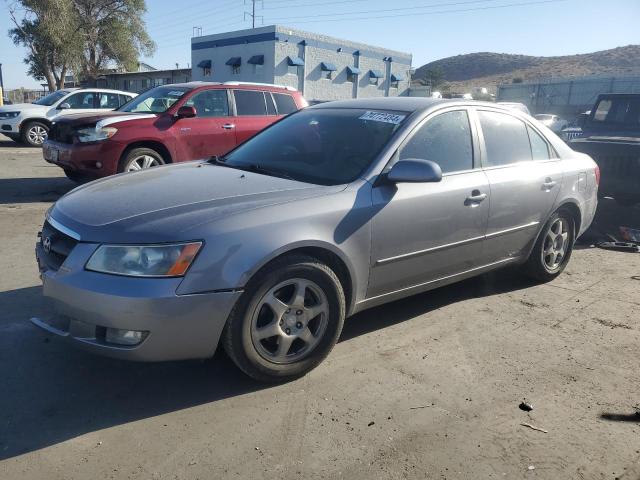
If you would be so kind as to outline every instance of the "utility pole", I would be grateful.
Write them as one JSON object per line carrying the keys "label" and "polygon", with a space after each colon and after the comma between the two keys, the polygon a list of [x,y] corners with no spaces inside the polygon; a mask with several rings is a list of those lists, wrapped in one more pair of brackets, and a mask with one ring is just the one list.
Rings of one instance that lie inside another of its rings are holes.
{"label": "utility pole", "polygon": [[[256,2],[260,2],[263,7],[263,0],[248,0],[251,2],[252,10],[251,12],[244,12],[244,19],[246,19],[248,15],[252,20],[252,29],[255,28],[256,18],[260,18],[262,22],[263,20],[263,16],[256,16]],[[247,4],[247,0],[245,0],[244,4],[246,5]]]}

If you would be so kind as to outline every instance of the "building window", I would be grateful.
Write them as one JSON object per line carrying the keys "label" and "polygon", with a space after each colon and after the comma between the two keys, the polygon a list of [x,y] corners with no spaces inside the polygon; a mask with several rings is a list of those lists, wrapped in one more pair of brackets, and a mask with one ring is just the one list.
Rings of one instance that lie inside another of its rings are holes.
{"label": "building window", "polygon": [[204,67],[203,70],[203,76],[206,77],[211,76],[211,68],[209,67]]}
{"label": "building window", "polygon": [[356,67],[347,66],[347,81],[352,83],[356,83],[358,78],[358,76],[360,73],[360,69]]}
{"label": "building window", "polygon": [[331,80],[333,72],[331,71],[323,71],[323,78]]}
{"label": "building window", "polygon": [[399,88],[399,81],[397,80],[392,80],[390,84],[390,87],[395,89]]}
{"label": "building window", "polygon": [[241,70],[241,69],[240,65],[233,65],[231,66],[232,70],[232,74],[237,75],[239,75]]}
{"label": "building window", "polygon": [[378,77],[370,77],[369,81],[370,85],[377,85],[379,84],[379,80]]}
{"label": "building window", "polygon": [[123,90],[128,91],[130,87],[130,81],[125,79],[123,82]]}
{"label": "building window", "polygon": [[332,63],[328,62],[321,62],[321,66],[320,64],[322,76],[323,78],[331,80],[333,76],[333,72],[337,70],[336,66]]}
{"label": "building window", "polygon": [[261,64],[253,64],[253,73],[256,74],[261,74],[263,70],[263,65]]}
{"label": "building window", "polygon": [[289,64],[287,73],[290,74],[298,76],[298,69],[299,67],[295,65],[290,65]]}

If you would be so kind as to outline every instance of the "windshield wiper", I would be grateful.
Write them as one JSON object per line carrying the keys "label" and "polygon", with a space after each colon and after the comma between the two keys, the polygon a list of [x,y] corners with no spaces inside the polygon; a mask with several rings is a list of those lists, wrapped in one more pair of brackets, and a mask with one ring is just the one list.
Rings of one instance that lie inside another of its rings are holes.
{"label": "windshield wiper", "polygon": [[239,165],[234,165],[226,163],[226,157],[224,156],[213,155],[208,161],[209,163],[225,167],[267,175],[276,177],[289,179],[292,180],[297,180],[285,172],[274,170],[261,166],[257,164]]}

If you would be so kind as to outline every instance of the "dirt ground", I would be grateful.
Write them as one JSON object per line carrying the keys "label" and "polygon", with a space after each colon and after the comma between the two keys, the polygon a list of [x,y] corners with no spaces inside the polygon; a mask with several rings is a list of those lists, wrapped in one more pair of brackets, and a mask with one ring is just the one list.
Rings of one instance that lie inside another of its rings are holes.
{"label": "dirt ground", "polygon": [[[39,150],[22,148],[2,138],[0,145],[0,270],[6,273],[0,277],[0,479],[220,479],[225,478],[336,479],[640,479],[640,416],[633,407],[640,404],[640,254],[607,251],[579,244],[565,273],[552,283],[538,286],[507,269],[358,314],[347,322],[339,344],[321,366],[297,382],[267,387],[245,378],[221,352],[211,361],[156,364],[136,364],[91,356],[38,332],[27,319],[45,313],[33,250],[46,208],[74,185],[55,167],[44,163]],[[618,208],[612,200],[603,200],[598,215],[599,228],[616,234],[618,224],[640,228],[640,208]],[[517,408],[524,398],[535,407],[528,413]]]}

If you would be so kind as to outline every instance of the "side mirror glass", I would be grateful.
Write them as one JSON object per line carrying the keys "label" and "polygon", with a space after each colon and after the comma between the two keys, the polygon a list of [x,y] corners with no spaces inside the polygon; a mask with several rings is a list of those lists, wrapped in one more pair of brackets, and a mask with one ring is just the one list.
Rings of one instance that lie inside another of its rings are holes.
{"label": "side mirror glass", "polygon": [[429,160],[419,159],[405,159],[397,162],[387,174],[387,179],[394,183],[416,183],[439,182],[442,178],[442,172],[440,166],[435,162]]}
{"label": "side mirror glass", "polygon": [[197,114],[196,109],[192,106],[181,106],[178,110],[176,114],[177,119],[178,118],[192,118],[196,116]]}
{"label": "side mirror glass", "polygon": [[60,110],[70,109],[71,107],[69,103],[63,102],[65,103],[61,103],[57,108]]}

